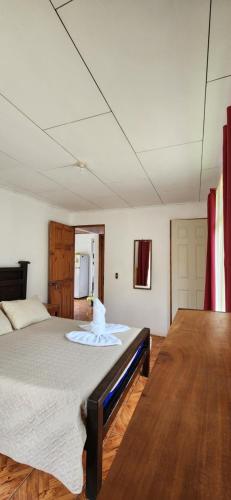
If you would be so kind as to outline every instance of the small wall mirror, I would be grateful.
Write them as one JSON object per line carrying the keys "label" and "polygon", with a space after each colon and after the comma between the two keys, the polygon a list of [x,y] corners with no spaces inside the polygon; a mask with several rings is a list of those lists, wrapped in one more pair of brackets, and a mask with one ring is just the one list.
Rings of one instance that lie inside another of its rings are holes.
{"label": "small wall mirror", "polygon": [[151,289],[151,284],[152,252],[152,240],[134,240],[134,252],[133,275],[133,287],[141,289]]}

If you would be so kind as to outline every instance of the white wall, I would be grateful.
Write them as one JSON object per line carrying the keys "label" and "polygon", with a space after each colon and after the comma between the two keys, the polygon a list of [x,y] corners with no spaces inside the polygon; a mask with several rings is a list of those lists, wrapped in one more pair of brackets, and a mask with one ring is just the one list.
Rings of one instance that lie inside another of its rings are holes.
{"label": "white wall", "polygon": [[69,223],[70,214],[65,210],[53,208],[44,203],[23,195],[6,190],[0,189],[0,267],[5,266],[15,266],[19,260],[29,260],[30,262],[28,273],[28,297],[37,294],[42,301],[47,301],[48,275],[48,221],[53,220],[66,223]]}
{"label": "white wall", "polygon": [[[170,250],[169,221],[174,218],[206,217],[206,203],[199,203],[171,205],[134,209],[82,212],[71,214],[64,210],[51,207],[44,203],[23,195],[0,189],[0,266],[15,265],[18,260],[30,260],[28,280],[28,297],[37,293],[42,300],[47,301],[48,259],[48,220],[54,220],[74,225],[83,224],[105,224],[105,301],[108,321],[122,322],[141,327],[146,326],[150,327],[153,333],[165,335],[169,325],[170,267],[169,258]],[[153,251],[152,290],[133,290],[133,240],[141,238],[152,239]],[[114,279],[115,272],[119,272],[119,280]]]}
{"label": "white wall", "polygon": [[[111,322],[120,322],[141,327],[145,326],[150,327],[152,332],[161,335],[166,335],[169,326],[170,304],[170,220],[177,218],[187,218],[206,217],[206,203],[193,203],[161,206],[133,209],[81,212],[72,214],[70,220],[72,225],[91,224],[105,224],[105,304],[107,308],[107,320]],[[152,263],[152,291],[133,289],[133,247],[134,239],[152,239],[153,258]],[[117,271],[120,279],[116,280],[114,276]]]}

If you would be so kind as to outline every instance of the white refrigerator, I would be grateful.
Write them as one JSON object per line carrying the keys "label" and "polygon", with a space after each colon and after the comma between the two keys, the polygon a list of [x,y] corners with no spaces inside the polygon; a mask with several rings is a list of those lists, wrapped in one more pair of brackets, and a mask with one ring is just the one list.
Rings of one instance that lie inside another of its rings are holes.
{"label": "white refrigerator", "polygon": [[85,255],[77,254],[75,258],[75,274],[74,293],[74,297],[76,298],[80,298],[87,297],[89,294],[89,264],[90,260],[88,255]]}

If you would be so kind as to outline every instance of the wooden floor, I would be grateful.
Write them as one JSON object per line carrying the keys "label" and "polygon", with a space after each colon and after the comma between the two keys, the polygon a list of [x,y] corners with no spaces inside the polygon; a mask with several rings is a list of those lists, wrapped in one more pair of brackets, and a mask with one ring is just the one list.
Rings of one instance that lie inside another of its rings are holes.
{"label": "wooden floor", "polygon": [[[57,480],[51,476],[28,466],[19,464],[4,456],[0,455],[0,500],[71,500],[75,499],[82,500],[86,498],[84,492],[80,495],[73,495]],[[108,433],[104,443],[103,456],[103,480],[107,475],[127,427],[147,380],[139,375],[135,380],[127,395],[125,400],[117,415],[117,416]],[[152,337],[151,368],[153,367],[163,341],[162,337]]]}
{"label": "wooden floor", "polygon": [[86,299],[75,299],[74,302],[74,317],[76,320],[87,321],[92,321],[93,309],[89,303]]}

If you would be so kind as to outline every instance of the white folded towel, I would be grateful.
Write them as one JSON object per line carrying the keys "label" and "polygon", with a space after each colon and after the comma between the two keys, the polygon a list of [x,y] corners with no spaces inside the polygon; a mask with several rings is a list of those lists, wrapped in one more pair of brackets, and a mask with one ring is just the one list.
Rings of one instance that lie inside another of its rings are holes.
{"label": "white folded towel", "polygon": [[[129,330],[129,327],[125,325],[119,324],[114,324],[106,323],[105,326],[105,334],[111,334],[124,332]],[[93,331],[93,326],[92,328],[93,322],[89,323],[80,325],[80,327],[89,332]]]}
{"label": "white folded towel", "polygon": [[91,327],[90,331],[93,333],[97,334],[97,335],[105,333],[105,315],[106,311],[105,307],[98,298],[95,298],[93,304],[93,321],[90,323]]}
{"label": "white folded towel", "polygon": [[[104,306],[99,299],[96,298],[94,301],[93,310],[93,321],[87,325],[80,326],[86,331],[75,331],[65,334],[66,338],[71,341],[83,344],[94,346],[100,346],[121,345],[122,343],[120,339],[110,334],[113,332],[107,329],[107,326],[113,327],[116,326],[124,326],[122,325],[106,325],[105,320],[105,316],[106,310]],[[120,330],[111,328],[114,333],[125,330]]]}
{"label": "white folded towel", "polygon": [[124,332],[130,329],[129,328],[129,327],[125,325],[115,324],[106,324],[105,319],[106,310],[105,307],[97,297],[95,300],[94,298],[93,311],[93,321],[87,324],[81,325],[81,329],[82,328],[87,331],[92,332],[98,335],[101,334],[110,334]]}
{"label": "white folded towel", "polygon": [[121,345],[122,343],[120,339],[112,335],[105,334],[97,335],[93,333],[82,331],[72,331],[72,332],[65,334],[66,338],[71,341],[74,342],[82,344],[87,345],[98,347],[102,347],[116,345]]}

